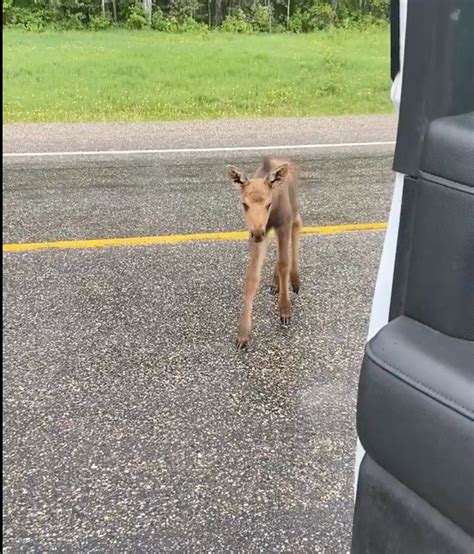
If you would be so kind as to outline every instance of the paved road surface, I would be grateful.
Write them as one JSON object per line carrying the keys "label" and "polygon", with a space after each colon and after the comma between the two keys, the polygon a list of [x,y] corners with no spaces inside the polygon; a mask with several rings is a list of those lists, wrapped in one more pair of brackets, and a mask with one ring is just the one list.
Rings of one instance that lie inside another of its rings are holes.
{"label": "paved road surface", "polygon": [[[255,325],[248,354],[235,352],[233,342],[241,301],[240,292],[247,251],[245,241],[203,242],[158,246],[36,251],[4,254],[5,287],[4,308],[4,541],[5,551],[142,552],[348,552],[350,541],[355,428],[354,416],[358,373],[383,231],[311,236],[302,238],[302,291],[295,299],[292,326],[286,330],[279,328],[275,300],[264,285],[255,306]],[[226,162],[251,170],[263,153],[252,150],[85,156],[4,158],[4,243],[30,242],[234,230],[242,229],[238,196],[222,177]],[[391,141],[396,134],[392,117],[349,118],[175,124],[6,126],[4,152],[42,152],[90,150],[133,150]],[[289,152],[302,168],[301,203],[305,226],[386,221],[391,191],[393,145],[295,149]],[[269,283],[276,252],[271,248],[265,271],[265,284]]]}

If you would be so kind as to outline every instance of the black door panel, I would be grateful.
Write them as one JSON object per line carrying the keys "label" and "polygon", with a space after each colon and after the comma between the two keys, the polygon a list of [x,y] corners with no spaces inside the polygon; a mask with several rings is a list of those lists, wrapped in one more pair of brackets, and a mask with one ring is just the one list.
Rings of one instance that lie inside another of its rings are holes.
{"label": "black door panel", "polygon": [[352,553],[377,554],[472,554],[474,550],[474,540],[460,528],[377,464],[367,455],[363,460],[360,471],[360,479],[354,521]]}
{"label": "black door panel", "polygon": [[360,376],[357,416],[358,435],[366,453],[359,474],[354,520],[352,554],[474,553],[474,2],[470,0],[409,0],[408,5],[407,33],[401,107],[394,168],[405,174],[392,288],[389,321],[367,345]]}
{"label": "black door panel", "polygon": [[362,369],[359,390],[357,427],[360,440],[369,456],[393,476],[474,537],[474,393],[474,342],[450,338],[402,315],[385,327],[368,345]]}
{"label": "black door panel", "polygon": [[409,0],[406,35],[403,84],[394,168],[398,172],[410,175],[417,175],[420,165],[426,131],[433,120],[445,116],[456,115],[474,111],[474,47],[473,38],[474,16],[474,2],[470,0]]}

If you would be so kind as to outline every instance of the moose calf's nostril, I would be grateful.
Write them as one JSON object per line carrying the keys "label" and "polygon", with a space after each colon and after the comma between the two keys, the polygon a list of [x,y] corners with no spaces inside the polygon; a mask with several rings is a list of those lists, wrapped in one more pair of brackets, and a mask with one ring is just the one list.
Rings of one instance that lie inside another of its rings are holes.
{"label": "moose calf's nostril", "polygon": [[265,230],[255,230],[251,232],[252,239],[253,238],[256,242],[260,242],[263,240],[265,232],[263,231]]}

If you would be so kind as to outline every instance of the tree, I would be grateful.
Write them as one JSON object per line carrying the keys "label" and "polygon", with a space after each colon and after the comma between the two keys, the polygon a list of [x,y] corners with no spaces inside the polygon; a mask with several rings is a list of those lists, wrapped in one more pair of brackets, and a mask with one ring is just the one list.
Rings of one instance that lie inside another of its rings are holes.
{"label": "tree", "polygon": [[214,24],[217,26],[221,25],[222,21],[223,21],[222,10],[222,0],[215,0],[215,11]]}
{"label": "tree", "polygon": [[169,15],[176,18],[178,21],[182,21],[188,18],[192,18],[195,12],[199,6],[198,0],[170,0],[169,9]]}
{"label": "tree", "polygon": [[116,23],[117,21],[117,7],[116,0],[112,0],[113,18]]}
{"label": "tree", "polygon": [[150,23],[151,23],[152,9],[152,0],[143,0],[143,9],[146,16],[149,22]]}

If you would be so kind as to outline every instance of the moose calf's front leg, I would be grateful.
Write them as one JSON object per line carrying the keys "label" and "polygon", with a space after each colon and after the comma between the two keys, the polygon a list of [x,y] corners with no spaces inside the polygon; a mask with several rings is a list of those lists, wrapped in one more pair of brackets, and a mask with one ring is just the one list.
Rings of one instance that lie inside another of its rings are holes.
{"label": "moose calf's front leg", "polygon": [[287,325],[290,323],[291,315],[291,311],[288,287],[290,268],[290,248],[291,226],[286,226],[277,230],[278,242],[278,260],[277,264],[279,275],[279,300],[280,320],[283,325]]}
{"label": "moose calf's front leg", "polygon": [[252,311],[255,295],[259,285],[262,267],[266,249],[266,240],[258,243],[251,241],[250,246],[251,251],[250,258],[250,263],[247,274],[244,291],[244,304],[240,322],[239,332],[236,343],[239,349],[244,349],[247,344],[252,322]]}

